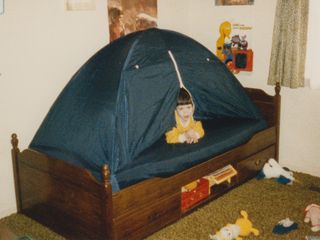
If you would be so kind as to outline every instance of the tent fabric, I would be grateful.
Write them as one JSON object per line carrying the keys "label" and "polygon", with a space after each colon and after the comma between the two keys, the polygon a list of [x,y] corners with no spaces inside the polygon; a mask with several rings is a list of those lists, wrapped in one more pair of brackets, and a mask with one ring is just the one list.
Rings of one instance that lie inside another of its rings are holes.
{"label": "tent fabric", "polygon": [[195,118],[203,120],[223,117],[253,119],[262,119],[260,112],[250,100],[239,82],[220,60],[206,48],[194,40],[182,34],[172,31],[154,28],[130,34],[110,43],[99,51],[88,60],[71,79],[55,101],[30,144],[31,148],[90,170],[96,178],[101,179],[100,172],[102,164],[108,164],[111,172],[111,182],[115,191],[119,189],[117,181],[117,173],[124,169],[133,162],[141,152],[149,147],[162,137],[170,129],[174,126],[174,111],[179,88],[179,83],[175,69],[168,53],[169,49],[174,56],[180,71],[185,86],[191,92],[196,107]]}

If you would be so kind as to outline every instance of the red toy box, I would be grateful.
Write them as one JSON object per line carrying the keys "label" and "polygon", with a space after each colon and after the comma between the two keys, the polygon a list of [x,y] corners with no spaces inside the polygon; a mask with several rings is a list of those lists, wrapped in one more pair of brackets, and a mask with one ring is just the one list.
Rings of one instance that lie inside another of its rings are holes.
{"label": "red toy box", "polygon": [[209,195],[209,181],[206,179],[202,178],[198,180],[197,185],[193,190],[187,191],[182,191],[181,196],[181,210],[184,211],[190,208],[195,205],[195,204],[208,197]]}

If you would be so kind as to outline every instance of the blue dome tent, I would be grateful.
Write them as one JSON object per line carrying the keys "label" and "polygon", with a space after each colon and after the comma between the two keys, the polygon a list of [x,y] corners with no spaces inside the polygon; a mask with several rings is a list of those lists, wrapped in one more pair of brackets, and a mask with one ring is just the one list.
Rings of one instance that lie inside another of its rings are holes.
{"label": "blue dome tent", "polygon": [[[134,166],[139,159],[139,155],[161,139],[167,131],[174,126],[174,112],[176,105],[176,101],[180,86],[174,64],[167,51],[173,54],[180,71],[185,86],[191,93],[196,106],[195,119],[210,120],[225,118],[253,119],[258,120],[263,118],[260,113],[248,97],[239,82],[220,60],[206,48],[194,40],[182,34],[168,30],[154,29],[149,29],[144,31],[133,33],[114,41],[103,48],[88,60],[71,79],[54,103],[30,144],[30,148],[46,153],[51,156],[85,168],[91,171],[93,175],[100,179],[100,169],[103,164],[108,164],[111,172],[111,181],[114,192],[120,189],[118,175],[122,171],[129,171],[127,166]],[[262,124],[260,128],[266,126]]]}

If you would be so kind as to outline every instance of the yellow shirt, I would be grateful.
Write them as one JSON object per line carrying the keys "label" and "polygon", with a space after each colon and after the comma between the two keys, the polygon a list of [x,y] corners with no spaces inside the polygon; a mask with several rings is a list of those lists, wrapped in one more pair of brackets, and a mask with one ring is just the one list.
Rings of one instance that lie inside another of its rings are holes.
{"label": "yellow shirt", "polygon": [[204,130],[200,121],[195,121],[192,116],[189,123],[185,128],[183,125],[180,118],[176,112],[175,111],[176,126],[166,133],[166,139],[167,143],[172,144],[177,143],[181,143],[180,139],[179,141],[179,136],[183,134],[189,130],[192,129],[199,135],[199,138],[202,138],[204,135]]}

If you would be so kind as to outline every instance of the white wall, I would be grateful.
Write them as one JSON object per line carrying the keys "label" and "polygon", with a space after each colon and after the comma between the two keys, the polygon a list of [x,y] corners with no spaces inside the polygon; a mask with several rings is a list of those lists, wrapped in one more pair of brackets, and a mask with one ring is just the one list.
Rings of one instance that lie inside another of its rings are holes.
{"label": "white wall", "polygon": [[[1,114],[0,123],[0,218],[16,211],[10,151],[10,136],[12,132],[17,132],[20,142],[20,149],[26,148],[56,97],[71,77],[87,59],[108,42],[108,34],[106,10],[106,0],[96,0],[96,11],[68,12],[63,9],[63,0],[11,0],[6,2],[4,15],[0,15],[0,110]],[[218,34],[218,26],[222,19],[240,15],[244,18],[254,23],[253,28],[254,70],[253,74],[242,74],[238,75],[243,85],[262,88],[269,93],[273,93],[273,88],[266,85],[269,64],[275,4],[276,0],[256,0],[254,6],[238,7],[214,7],[214,0],[158,0],[158,19],[160,27],[175,30],[191,36],[213,51]],[[318,126],[320,118],[320,91],[307,88],[294,90],[282,88],[282,109],[280,151],[280,159],[282,164],[294,169],[319,176],[319,149],[320,130]],[[318,62],[317,58],[311,61]]]}
{"label": "white wall", "polygon": [[189,17],[190,15],[190,4],[195,0],[159,0],[157,1],[158,7],[158,24],[160,28],[173,30],[176,31],[189,35],[189,27],[191,18]]}
{"label": "white wall", "polygon": [[307,38],[308,40],[307,51],[306,72],[306,76],[307,80],[310,84],[311,89],[316,89],[320,90],[320,68],[315,66],[318,61],[318,55],[320,52],[320,43],[319,45],[320,39],[319,23],[320,9],[320,0],[309,0],[309,13],[308,30],[308,34]]}
{"label": "white wall", "polygon": [[0,80],[1,84],[0,93],[0,110],[1,114],[0,137],[0,187],[1,191],[0,202],[0,217],[4,216],[15,211],[15,201],[10,151],[10,137],[13,132],[18,133],[20,149],[25,149],[28,145],[44,117],[55,99],[70,78],[89,57],[108,42],[107,17],[105,13],[106,1],[102,0],[96,0],[96,11],[76,12],[66,12],[63,7],[64,0],[53,1],[49,0],[11,0],[5,2],[5,14],[0,16]]}

